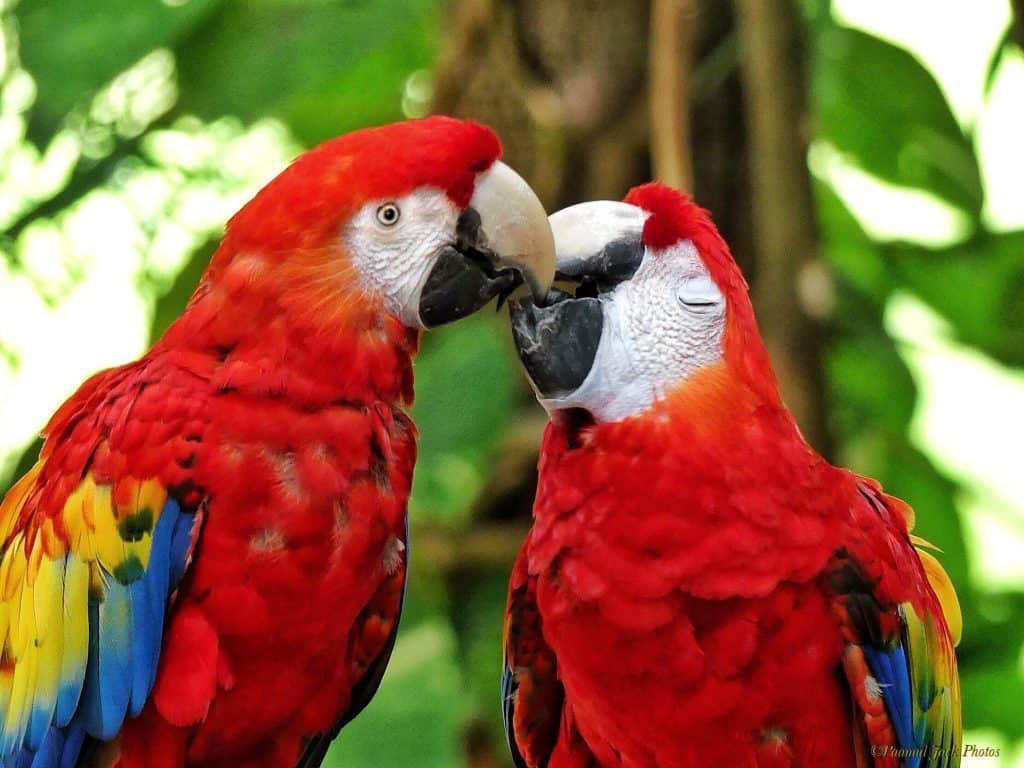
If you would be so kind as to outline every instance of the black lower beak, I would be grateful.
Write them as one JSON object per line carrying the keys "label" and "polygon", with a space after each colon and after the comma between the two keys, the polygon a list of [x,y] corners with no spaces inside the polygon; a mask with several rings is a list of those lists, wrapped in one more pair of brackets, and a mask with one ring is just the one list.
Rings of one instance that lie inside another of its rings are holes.
{"label": "black lower beak", "polygon": [[425,327],[430,328],[463,318],[477,311],[495,297],[504,298],[524,282],[522,274],[514,268],[497,268],[497,259],[487,248],[486,240],[480,229],[480,217],[471,207],[460,216],[457,226],[456,244],[443,248],[421,291],[419,305],[419,316]]}
{"label": "black lower beak", "polygon": [[516,270],[510,269],[495,270],[490,264],[464,254],[454,248],[449,247],[444,250],[428,276],[421,293],[419,307],[420,318],[424,325],[429,328],[464,318],[480,309],[496,296],[505,296],[523,282],[522,277]]}
{"label": "black lower beak", "polygon": [[520,358],[539,395],[544,398],[565,396],[579,388],[587,377],[594,363],[603,328],[603,313],[600,301],[594,298],[573,298],[567,294],[549,295],[549,306],[539,307],[529,298],[510,304],[510,312],[513,335]]}

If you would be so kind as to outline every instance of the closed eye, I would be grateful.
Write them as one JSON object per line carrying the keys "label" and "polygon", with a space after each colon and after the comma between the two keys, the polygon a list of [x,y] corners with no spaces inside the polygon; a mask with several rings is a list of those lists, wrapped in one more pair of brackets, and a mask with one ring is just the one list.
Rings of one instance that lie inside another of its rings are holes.
{"label": "closed eye", "polygon": [[686,279],[678,290],[677,295],[679,302],[689,309],[704,311],[719,306],[724,299],[717,286],[709,276],[701,275]]}

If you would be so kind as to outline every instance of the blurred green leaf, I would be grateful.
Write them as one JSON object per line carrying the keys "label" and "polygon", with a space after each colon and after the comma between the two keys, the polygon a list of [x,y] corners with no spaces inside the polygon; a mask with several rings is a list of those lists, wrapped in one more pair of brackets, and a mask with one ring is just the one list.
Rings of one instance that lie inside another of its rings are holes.
{"label": "blurred green leaf", "polygon": [[941,561],[963,596],[971,587],[968,578],[968,559],[959,512],[954,502],[956,484],[941,474],[926,456],[909,441],[908,430],[917,403],[917,392],[914,380],[895,343],[882,326],[882,305],[853,289],[844,290],[835,319],[835,331],[826,360],[833,422],[841,442],[842,463],[859,473],[878,479],[889,493],[905,500],[914,508],[916,517],[915,532],[943,550]]}
{"label": "blurred green leaf", "polygon": [[[910,372],[900,355],[894,341],[878,325],[868,322],[862,325],[858,332],[851,334],[837,334],[827,353],[826,365],[832,388],[832,417],[840,435],[847,439],[853,439],[864,431],[884,429],[888,434],[902,438],[913,414],[916,401],[916,387]],[[845,302],[846,306],[841,312],[852,321],[865,316],[851,312],[848,305],[853,302]]]}
{"label": "blurred green leaf", "polygon": [[[1019,664],[1023,648],[1021,644],[1024,637],[1024,594],[1017,592],[984,592],[979,590],[970,603],[963,604],[966,620],[964,636],[958,650],[958,656],[964,669],[988,666],[1003,666],[1009,664]],[[1024,720],[1019,727],[1020,734],[1024,737]]]}
{"label": "blurred green leaf", "polygon": [[908,441],[905,436],[868,426],[855,436],[847,437],[843,447],[842,462],[858,473],[877,479],[887,493],[909,502],[915,513],[914,532],[942,550],[939,559],[952,580],[965,607],[972,605],[972,584],[969,577],[969,564],[961,518],[955,503],[956,485],[937,470],[930,460]]}
{"label": "blurred green leaf", "polygon": [[421,440],[410,508],[410,515],[450,522],[462,522],[483,485],[493,451],[512,414],[516,393],[515,382],[518,375],[509,341],[510,335],[504,317],[496,317],[485,310],[471,318],[430,333],[416,363],[417,397],[412,415],[420,431]]}
{"label": "blurred green leaf", "polygon": [[921,298],[951,323],[961,341],[977,347],[1008,365],[1024,365],[1024,230],[1000,234],[980,233],[967,242],[950,248],[934,250],[915,245],[891,244],[885,248],[886,260],[893,266],[898,282]]}
{"label": "blurred green leaf", "polygon": [[[11,372],[16,373],[20,367],[21,363],[21,357],[18,351],[4,343],[3,339],[0,339],[0,365],[10,370]],[[5,252],[4,257],[9,256]]]}
{"label": "blurred green leaf", "polygon": [[410,74],[428,66],[433,56],[430,31],[433,17],[425,14],[419,23],[397,31],[396,36],[389,44],[373,52],[318,88],[295,93],[284,106],[283,115],[298,139],[308,145],[313,145],[345,132],[369,125],[377,125],[401,119],[404,86]]}
{"label": "blurred green leaf", "polygon": [[827,260],[837,273],[852,287],[872,297],[878,304],[872,314],[878,314],[878,309],[891,290],[892,282],[889,268],[879,248],[865,233],[856,219],[833,189],[827,183],[817,182],[814,190],[822,239]]}
{"label": "blurred green leaf", "polygon": [[986,68],[985,76],[984,91],[987,96],[989,94],[1004,60],[1012,49],[1013,43],[1013,25],[1007,27],[993,51],[990,59]]}
{"label": "blurred green leaf", "polygon": [[43,445],[42,437],[36,437],[27,445],[14,464],[9,475],[0,478],[0,500],[4,497],[12,485],[33,467],[38,459],[40,451]]}
{"label": "blurred green leaf", "polygon": [[168,3],[155,0],[90,0],[86,2],[64,2],[60,0],[22,0],[16,9],[19,31],[22,62],[37,82],[37,100],[32,115],[29,137],[41,145],[47,142],[70,111],[154,48],[174,45],[203,22],[221,0],[191,0],[179,3]]}
{"label": "blurred green leaf", "polygon": [[205,26],[177,48],[181,94],[179,110],[210,118],[231,112],[246,121],[271,114],[287,120],[302,140],[313,143],[371,122],[400,118],[402,85],[411,72],[431,64],[437,0],[337,2],[317,0],[261,0],[257,3],[227,0]]}
{"label": "blurred green leaf", "polygon": [[964,541],[964,531],[958,510],[954,502],[956,485],[940,473],[928,458],[908,442],[890,443],[884,454],[885,468],[877,474],[887,492],[905,500],[914,508],[916,521],[914,532],[942,550],[938,557],[955,585],[961,599],[970,602],[971,583],[969,577],[968,557]]}
{"label": "blurred green leaf", "polygon": [[820,37],[812,88],[822,137],[847,154],[866,171],[892,183],[919,188],[934,194],[977,218],[984,202],[984,189],[972,142],[962,131],[935,79],[910,52],[860,31],[832,25]]}
{"label": "blurred green leaf", "polygon": [[1019,738],[1024,732],[1024,681],[1018,661],[1014,659],[1000,665],[981,665],[961,670],[961,686],[964,722],[968,728],[993,728],[1013,738]]}

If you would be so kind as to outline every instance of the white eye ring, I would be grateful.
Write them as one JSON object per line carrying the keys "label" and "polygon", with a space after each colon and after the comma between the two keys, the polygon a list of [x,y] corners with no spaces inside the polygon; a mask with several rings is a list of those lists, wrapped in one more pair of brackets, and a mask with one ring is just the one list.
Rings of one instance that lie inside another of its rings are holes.
{"label": "white eye ring", "polygon": [[377,208],[376,213],[376,217],[379,223],[386,227],[391,227],[398,223],[401,213],[397,204],[390,202],[384,204]]}

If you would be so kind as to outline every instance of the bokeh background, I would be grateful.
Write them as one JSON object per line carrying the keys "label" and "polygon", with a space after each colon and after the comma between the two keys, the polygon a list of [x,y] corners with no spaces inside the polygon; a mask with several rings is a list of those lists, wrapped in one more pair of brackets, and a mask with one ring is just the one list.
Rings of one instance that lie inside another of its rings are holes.
{"label": "bokeh background", "polygon": [[[528,177],[551,210],[584,199],[621,197],[630,186],[654,177],[691,189],[714,215],[748,274],[763,328],[791,405],[810,440],[831,458],[875,477],[917,507],[918,533],[940,546],[965,608],[966,632],[960,651],[967,741],[1000,749],[1000,757],[973,761],[982,766],[1024,765],[1024,466],[1024,4],[1019,0],[650,0],[89,0],[0,0],[0,491],[32,462],[39,445],[33,438],[54,408],[92,371],[137,357],[184,306],[230,214],[302,149],[349,129],[436,111],[476,117],[500,130],[509,162]],[[409,601],[396,652],[380,692],[365,714],[344,731],[328,766],[507,767],[498,707],[501,621],[507,572],[529,521],[536,449],[544,419],[519,375],[503,317],[487,313],[427,336],[416,368],[421,451],[411,508],[413,561]]]}

